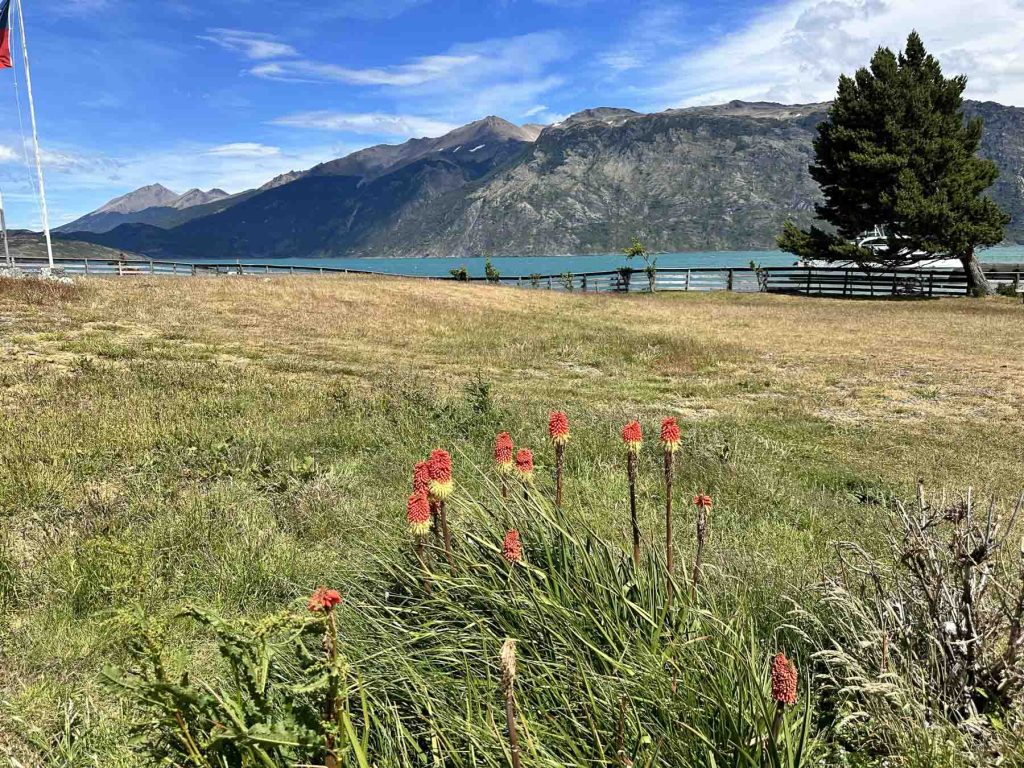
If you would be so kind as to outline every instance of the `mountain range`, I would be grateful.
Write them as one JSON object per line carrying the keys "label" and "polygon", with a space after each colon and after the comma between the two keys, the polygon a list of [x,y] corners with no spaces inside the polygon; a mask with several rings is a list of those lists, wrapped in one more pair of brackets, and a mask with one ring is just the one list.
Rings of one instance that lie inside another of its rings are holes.
{"label": "mountain range", "polygon": [[[826,116],[828,104],[790,105],[732,102],[724,105],[678,109],[651,114],[608,108],[585,110],[551,126],[518,126],[494,116],[479,120],[442,136],[368,148],[307,170],[285,174],[258,189],[227,197],[221,190],[177,196],[162,188],[148,187],[107,204],[98,211],[61,228],[63,236],[155,256],[237,258],[308,256],[434,256],[572,254],[618,251],[636,234],[654,251],[772,248],[784,221],[811,222],[819,191],[806,170],[813,158],[812,142],[817,124]],[[994,160],[1002,173],[989,194],[1012,216],[1007,241],[1024,243],[1024,109],[987,102],[966,102],[965,113],[985,120],[982,154]],[[181,204],[191,195],[196,204]]]}
{"label": "mountain range", "polygon": [[[220,189],[203,190],[192,189],[183,194],[176,193],[159,184],[152,184],[111,200],[99,209],[55,230],[59,233],[76,232],[87,232],[100,233],[107,232],[123,224],[143,223],[166,228],[171,228],[199,216],[217,212],[231,205],[232,196]],[[222,206],[210,206],[225,200]]]}

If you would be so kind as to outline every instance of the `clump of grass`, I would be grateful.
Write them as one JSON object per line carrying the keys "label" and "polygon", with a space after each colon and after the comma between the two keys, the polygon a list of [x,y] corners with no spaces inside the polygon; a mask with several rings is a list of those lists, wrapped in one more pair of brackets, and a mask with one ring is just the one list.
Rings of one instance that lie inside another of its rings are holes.
{"label": "clump of grass", "polygon": [[[431,589],[424,589],[417,557],[393,550],[374,551],[374,575],[353,585],[337,620],[337,639],[323,617],[287,612],[258,623],[225,621],[194,610],[186,615],[213,630],[231,671],[212,680],[167,672],[161,645],[144,632],[134,647],[138,666],[109,678],[152,716],[142,733],[147,752],[200,765],[243,765],[245,756],[274,765],[313,761],[403,766],[440,763],[455,766],[503,766],[520,755],[524,764],[582,764],[812,766],[824,750],[814,730],[810,695],[772,731],[777,712],[766,657],[746,620],[712,601],[677,600],[673,609],[668,606],[664,562],[651,550],[636,564],[617,546],[601,538],[588,524],[536,495],[503,501],[495,488],[482,499],[454,496],[452,505],[461,522],[452,567],[435,555]],[[516,642],[516,673],[510,673],[509,638]]]}
{"label": "clump of grass", "polygon": [[80,282],[65,283],[60,281],[32,278],[18,278],[0,277],[0,300],[9,300],[34,305],[44,305],[76,301],[82,297],[84,289]]}

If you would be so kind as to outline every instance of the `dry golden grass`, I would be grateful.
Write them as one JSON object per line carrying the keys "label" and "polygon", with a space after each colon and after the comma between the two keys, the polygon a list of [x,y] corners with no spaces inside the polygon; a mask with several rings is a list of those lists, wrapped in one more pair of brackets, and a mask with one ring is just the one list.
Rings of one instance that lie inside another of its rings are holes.
{"label": "dry golden grass", "polygon": [[843,444],[842,435],[854,427],[864,445],[850,457],[865,456],[866,466],[892,464],[883,474],[905,482],[921,471],[945,481],[949,465],[965,483],[973,467],[982,469],[981,481],[994,481],[1020,456],[1024,369],[1021,334],[1024,310],[1011,300],[906,302],[828,300],[755,294],[665,294],[646,296],[575,295],[401,279],[315,278],[124,279],[91,281],[82,300],[25,305],[18,294],[3,297],[5,365],[50,364],[56,374],[73,368],[76,359],[200,359],[226,366],[256,366],[283,378],[342,379],[370,391],[398,377],[428,382],[442,392],[456,391],[475,375],[500,385],[503,396],[540,403],[577,402],[599,411],[670,410],[694,421],[717,418],[810,421],[825,426],[823,447]]}
{"label": "dry golden grass", "polygon": [[1024,378],[1021,332],[1024,310],[1010,300],[903,302],[821,300],[757,294],[662,294],[655,296],[572,295],[409,280],[349,277],[319,278],[152,280],[94,280],[80,302],[36,300],[24,307],[25,293],[0,286],[0,302],[6,321],[4,344],[9,355],[66,351],[105,356],[104,342],[140,347],[157,356],[186,348],[230,362],[346,376],[373,386],[384,371],[416,372],[443,387],[457,386],[476,371],[501,376],[513,394],[532,397],[579,393],[603,403],[619,403],[623,395],[639,402],[660,401],[697,414],[760,410],[767,401],[797,397],[812,412],[837,421],[887,422],[940,418],[978,420],[1019,418]]}

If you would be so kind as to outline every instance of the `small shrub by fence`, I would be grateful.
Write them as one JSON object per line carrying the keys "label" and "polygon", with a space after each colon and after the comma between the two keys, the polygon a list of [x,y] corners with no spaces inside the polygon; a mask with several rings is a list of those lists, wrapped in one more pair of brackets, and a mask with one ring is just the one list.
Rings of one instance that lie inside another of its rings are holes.
{"label": "small shrub by fence", "polygon": [[[961,270],[917,269],[876,270],[836,267],[791,267],[657,268],[655,291],[705,292],[710,291],[761,292],[840,297],[947,297],[968,295],[966,274]],[[321,274],[351,274],[401,277],[392,273],[346,268],[292,264],[269,264],[236,262],[181,262],[165,260],[115,260],[59,258],[54,261],[67,275],[100,276],[300,275]],[[419,279],[456,281],[558,291],[609,293],[639,293],[651,291],[651,282],[643,271],[614,270],[543,275],[503,276],[495,270],[485,276],[469,276],[463,268],[443,276],[404,276]],[[1021,286],[1024,264],[984,264],[983,268],[989,280],[1000,286]],[[46,266],[45,259],[18,259],[18,267],[30,273]]]}

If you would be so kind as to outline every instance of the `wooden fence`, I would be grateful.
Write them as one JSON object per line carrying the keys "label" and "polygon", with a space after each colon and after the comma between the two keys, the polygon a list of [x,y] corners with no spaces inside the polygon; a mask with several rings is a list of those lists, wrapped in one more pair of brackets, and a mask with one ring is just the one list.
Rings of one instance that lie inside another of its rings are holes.
{"label": "wooden fence", "polygon": [[[934,297],[965,296],[968,290],[965,274],[960,270],[930,270],[920,269],[874,270],[793,266],[789,267],[683,268],[658,268],[652,287],[657,291],[714,291],[765,292],[838,297]],[[390,273],[334,267],[234,262],[181,262],[162,260],[115,260],[60,258],[54,260],[68,275],[106,276],[149,276],[354,274],[399,277]],[[637,270],[627,275],[618,270],[592,272],[502,277],[493,282],[503,286],[573,292],[649,292],[652,288],[651,278],[644,270]],[[999,284],[1024,284],[1024,264],[988,264],[983,266],[988,279]],[[45,259],[18,259],[18,268],[35,272],[48,264]],[[419,279],[456,280],[453,276],[415,276]],[[468,277],[466,282],[487,282],[485,277]]]}

